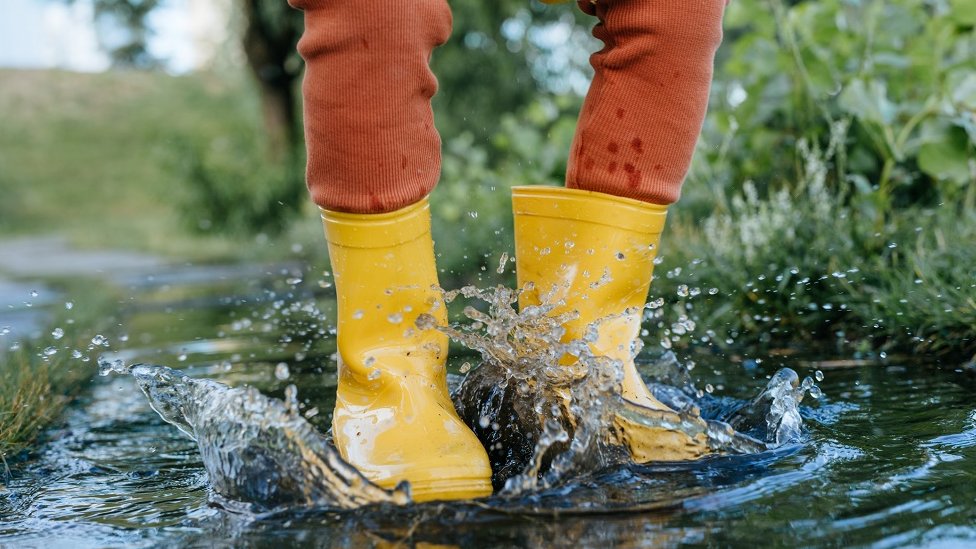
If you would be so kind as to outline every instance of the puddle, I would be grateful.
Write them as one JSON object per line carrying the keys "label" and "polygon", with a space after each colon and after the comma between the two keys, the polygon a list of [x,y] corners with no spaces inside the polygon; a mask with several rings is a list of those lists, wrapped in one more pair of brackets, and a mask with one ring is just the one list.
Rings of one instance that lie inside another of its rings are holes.
{"label": "puddle", "polygon": [[[327,547],[433,544],[491,547],[519,545],[721,545],[789,539],[804,545],[879,545],[960,544],[976,542],[976,483],[971,482],[976,463],[976,407],[971,396],[976,384],[970,374],[916,360],[912,363],[868,364],[830,370],[820,383],[822,399],[805,401],[798,410],[807,430],[799,442],[754,454],[729,452],[690,463],[609,466],[520,493],[469,503],[395,506],[397,496],[384,493],[391,501],[348,512],[320,506],[257,513],[208,487],[207,459],[192,439],[159,417],[131,377],[100,377],[69,412],[65,423],[49,431],[33,459],[19,466],[0,491],[0,541],[9,545],[78,547],[186,545],[305,544]],[[146,283],[120,313],[123,334],[108,335],[116,357],[129,362],[165,364],[194,379],[210,379],[235,389],[221,389],[202,381],[208,391],[238,391],[244,405],[250,390],[284,401],[290,384],[298,388],[292,411],[279,409],[323,433],[328,428],[336,381],[332,300],[307,269],[287,267],[232,280],[170,279],[161,284]],[[715,388],[697,400],[703,416],[737,422],[724,413],[752,399],[782,367],[792,368],[802,377],[815,375],[806,363],[849,357],[751,357],[748,363],[702,352],[690,358],[698,365],[689,373],[698,387]],[[744,411],[737,426],[754,438],[778,431]],[[478,356],[455,356],[450,367],[454,373]],[[344,482],[358,482],[352,473]]]}

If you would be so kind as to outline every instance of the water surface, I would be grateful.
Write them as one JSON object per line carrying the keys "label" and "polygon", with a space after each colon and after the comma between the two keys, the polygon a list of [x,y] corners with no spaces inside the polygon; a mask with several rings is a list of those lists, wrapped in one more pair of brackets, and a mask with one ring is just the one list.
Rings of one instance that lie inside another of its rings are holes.
{"label": "water surface", "polygon": [[[476,546],[613,545],[636,546],[720,545],[749,542],[769,546],[823,545],[948,546],[976,543],[976,402],[971,395],[976,383],[970,374],[917,357],[911,360],[850,362],[828,369],[821,361],[835,356],[718,356],[702,350],[694,356],[699,387],[714,386],[714,400],[751,398],[781,366],[791,367],[803,376],[824,369],[823,398],[802,408],[807,432],[800,442],[756,455],[716,457],[685,464],[618,467],[548,490],[513,499],[401,507],[384,506],[341,512],[313,508],[255,515],[211,494],[196,443],[158,417],[130,377],[99,378],[69,412],[65,423],[48,431],[35,456],[17,466],[0,494],[0,541],[14,546],[127,547],[301,543],[325,547],[431,543]],[[306,274],[288,271],[231,281],[189,277],[141,282],[137,299],[129,300],[109,349],[125,360],[160,363],[233,386],[249,385],[281,399],[288,385],[297,385],[300,413],[320,429],[327,429],[335,383],[334,339],[327,321],[331,314],[328,291],[298,280]],[[455,369],[476,359],[458,356],[453,363]]]}

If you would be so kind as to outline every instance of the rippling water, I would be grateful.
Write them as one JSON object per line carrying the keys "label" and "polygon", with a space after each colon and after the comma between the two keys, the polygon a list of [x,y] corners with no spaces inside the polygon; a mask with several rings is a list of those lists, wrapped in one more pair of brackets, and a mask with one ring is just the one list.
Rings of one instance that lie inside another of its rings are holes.
{"label": "rippling water", "polygon": [[[281,544],[302,543],[324,547],[423,543],[471,546],[619,545],[632,546],[720,545],[748,542],[765,545],[951,545],[976,543],[976,380],[966,372],[928,364],[921,356],[911,361],[818,363],[815,357],[727,357],[698,354],[694,377],[717,388],[704,398],[718,407],[753,396],[782,365],[808,376],[822,367],[824,398],[801,409],[808,432],[801,442],[763,453],[709,458],[694,463],[618,467],[548,490],[513,499],[401,507],[383,506],[343,512],[315,509],[254,515],[211,494],[197,444],[157,416],[130,377],[99,378],[27,463],[19,464],[0,493],[0,544],[88,547],[120,546]],[[289,383],[298,386],[301,413],[320,429],[327,429],[335,383],[334,342],[319,326],[309,296],[258,280],[232,287],[203,283],[148,288],[121,319],[131,343],[116,356],[183,367],[187,374],[236,386],[249,385],[282,399]],[[457,357],[455,367],[472,357]]]}

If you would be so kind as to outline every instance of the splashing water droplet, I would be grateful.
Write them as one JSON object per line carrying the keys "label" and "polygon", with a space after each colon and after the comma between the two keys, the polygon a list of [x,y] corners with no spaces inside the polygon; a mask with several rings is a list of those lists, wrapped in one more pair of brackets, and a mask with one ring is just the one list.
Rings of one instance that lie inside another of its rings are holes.
{"label": "splashing water droplet", "polygon": [[507,263],[509,259],[509,256],[507,252],[503,252],[500,257],[498,266],[496,270],[497,274],[503,274],[505,270]]}
{"label": "splashing water droplet", "polygon": [[48,357],[52,356],[58,352],[57,348],[53,346],[50,346],[46,348],[42,352],[44,356]]}
{"label": "splashing water droplet", "polygon": [[393,324],[398,324],[403,322],[404,318],[401,313],[394,313],[387,316],[387,321]]}
{"label": "splashing water droplet", "polygon": [[109,343],[108,339],[102,335],[98,335],[94,336],[91,340],[92,345],[97,346],[101,346],[108,347]]}
{"label": "splashing water droplet", "polygon": [[98,376],[105,377],[113,373],[120,374],[127,374],[131,371],[131,367],[126,366],[123,360],[119,359],[110,359],[106,357],[99,357],[97,361],[98,369]]}
{"label": "splashing water droplet", "polygon": [[364,310],[358,309],[353,313],[352,318],[357,320],[363,318],[364,314]]}
{"label": "splashing water droplet", "polygon": [[51,334],[52,336],[55,340],[59,340],[63,338],[64,336],[64,332],[62,328],[58,327],[53,330]]}
{"label": "splashing water droplet", "polygon": [[689,288],[686,284],[682,284],[677,287],[677,295],[681,297],[687,297],[689,294]]}
{"label": "splashing water droplet", "polygon": [[38,297],[39,293],[39,292],[35,290],[31,290],[29,293],[29,295],[33,298],[34,298]]}
{"label": "splashing water droplet", "polygon": [[819,382],[823,381],[825,376],[823,372],[820,370],[816,370],[814,376],[816,381]]}
{"label": "splashing water droplet", "polygon": [[285,388],[284,399],[288,413],[294,415],[298,415],[300,406],[298,399],[298,390],[295,384],[290,384]]}
{"label": "splashing water droplet", "polygon": [[64,306],[66,310],[72,310],[74,306],[74,303],[70,301],[66,302],[65,302]]}
{"label": "splashing water droplet", "polygon": [[290,371],[288,366],[286,362],[281,362],[276,365],[274,372],[275,379],[282,380],[287,380],[290,376]]}
{"label": "splashing water droplet", "polygon": [[663,298],[658,298],[646,304],[645,307],[647,309],[657,309],[663,306],[665,302]]}
{"label": "splashing water droplet", "polygon": [[[382,373],[380,369],[374,369],[368,374],[367,379],[371,381],[373,381],[377,380],[381,377]],[[367,359],[367,363],[368,362],[375,359],[369,358],[371,359]],[[367,366],[369,365],[368,363]]]}
{"label": "splashing water droplet", "polygon": [[460,366],[459,371],[460,373],[465,374],[469,372],[471,370],[472,366],[470,362],[465,362]]}
{"label": "splashing water droplet", "polygon": [[713,288],[715,287],[708,289],[708,295],[715,295],[719,293],[719,292],[718,288]]}

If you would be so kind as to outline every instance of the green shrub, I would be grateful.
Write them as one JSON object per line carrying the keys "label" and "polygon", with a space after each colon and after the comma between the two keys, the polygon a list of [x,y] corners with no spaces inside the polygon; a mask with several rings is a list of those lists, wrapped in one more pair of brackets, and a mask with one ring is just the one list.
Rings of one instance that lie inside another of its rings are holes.
{"label": "green shrub", "polygon": [[857,0],[823,0],[794,2],[745,0],[729,4],[726,40],[717,69],[711,110],[706,124],[704,145],[693,177],[707,187],[741,189],[744,182],[753,180],[760,190],[789,186],[800,176],[803,159],[793,153],[801,138],[826,149],[834,124],[850,124],[851,132],[838,154],[827,181],[837,191],[852,183],[863,194],[872,194],[877,215],[885,215],[893,208],[957,200],[976,179],[976,31],[976,3],[972,0]]}
{"label": "green shrub", "polygon": [[835,339],[842,348],[873,340],[881,348],[928,351],[946,355],[969,357],[976,351],[976,248],[968,244],[976,239],[976,212],[971,205],[951,204],[934,209],[908,208],[889,218],[880,229],[864,221],[855,189],[829,189],[826,181],[832,157],[801,140],[799,146],[804,175],[795,186],[762,194],[750,183],[720,206],[724,210],[708,219],[701,230],[680,225],[665,243],[666,260],[655,277],[654,293],[665,297],[670,306],[651,313],[667,344],[689,343],[681,322],[669,325],[663,321],[673,316],[691,320],[704,341],[719,344],[799,344]]}
{"label": "green shrub", "polygon": [[276,235],[283,231],[308,199],[304,181],[304,173],[297,161],[282,163],[268,162],[264,148],[243,133],[218,137],[202,144],[184,141],[177,148],[175,166],[186,186],[177,194],[182,219],[191,231],[200,232],[214,231],[229,235],[245,236],[261,233]]}

